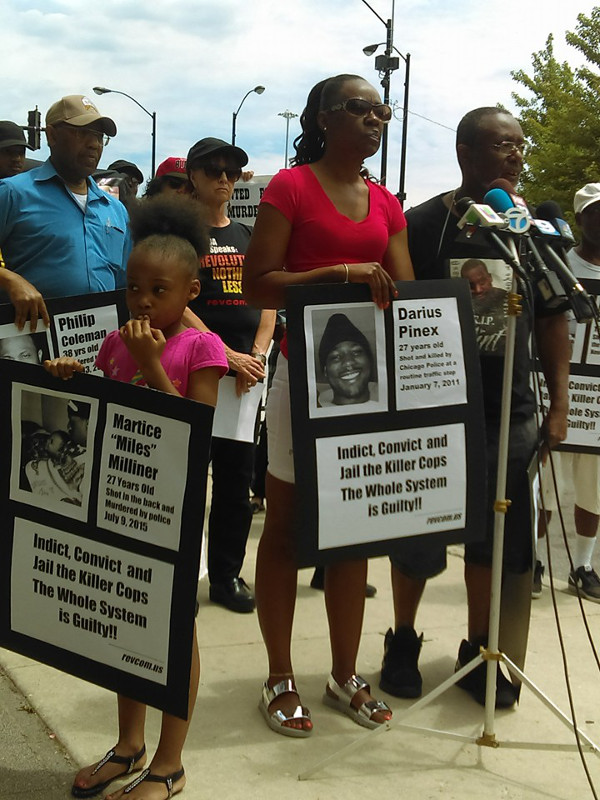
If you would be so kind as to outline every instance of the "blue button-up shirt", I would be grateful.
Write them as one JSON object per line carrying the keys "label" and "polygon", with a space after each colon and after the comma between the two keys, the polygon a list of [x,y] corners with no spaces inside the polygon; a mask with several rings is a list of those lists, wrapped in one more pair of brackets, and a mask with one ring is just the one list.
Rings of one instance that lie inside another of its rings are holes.
{"label": "blue button-up shirt", "polygon": [[[92,178],[88,178],[87,206],[84,212],[48,160],[40,167],[4,180],[0,180],[0,247],[7,268],[17,273],[35,286],[45,298],[79,295],[113,290],[124,286],[127,257],[131,248],[127,211],[121,203],[99,188]],[[0,292],[0,302],[8,302],[7,296]]]}

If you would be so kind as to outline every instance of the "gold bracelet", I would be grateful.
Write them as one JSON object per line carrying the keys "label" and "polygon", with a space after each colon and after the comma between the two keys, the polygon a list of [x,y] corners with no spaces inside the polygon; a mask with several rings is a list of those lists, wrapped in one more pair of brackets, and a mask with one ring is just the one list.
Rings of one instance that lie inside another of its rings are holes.
{"label": "gold bracelet", "polygon": [[349,268],[347,264],[345,263],[343,263],[343,265],[345,269],[345,278],[344,283],[348,283],[349,281]]}

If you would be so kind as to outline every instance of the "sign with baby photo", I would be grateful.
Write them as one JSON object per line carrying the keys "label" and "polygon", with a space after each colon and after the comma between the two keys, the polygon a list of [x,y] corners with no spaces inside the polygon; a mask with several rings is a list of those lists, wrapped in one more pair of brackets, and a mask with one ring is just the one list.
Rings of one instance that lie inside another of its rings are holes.
{"label": "sign with baby photo", "polygon": [[[66,382],[53,377],[40,366],[8,358],[0,359],[0,439],[6,444],[0,450],[0,511],[4,523],[0,546],[0,645],[184,718],[187,714],[195,602],[213,408],[194,401],[81,372]],[[79,312],[65,312],[62,318],[74,320]]]}
{"label": "sign with baby photo", "polygon": [[297,549],[301,566],[393,553],[408,538],[429,536],[448,544],[478,539],[484,529],[486,493],[484,448],[485,430],[476,335],[468,285],[462,281],[398,282],[399,296],[383,311],[372,302],[367,287],[346,284],[293,287],[288,290],[287,304],[294,467],[298,492]]}

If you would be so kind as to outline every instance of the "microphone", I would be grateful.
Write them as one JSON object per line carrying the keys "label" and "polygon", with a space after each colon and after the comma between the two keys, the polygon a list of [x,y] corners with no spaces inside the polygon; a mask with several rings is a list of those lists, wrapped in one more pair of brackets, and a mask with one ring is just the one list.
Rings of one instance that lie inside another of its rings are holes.
{"label": "microphone", "polygon": [[575,238],[568,223],[564,219],[563,213],[559,205],[553,201],[544,201],[536,208],[536,216],[542,220],[546,220],[552,224],[557,231],[561,239],[561,244],[568,249],[575,244]]}
{"label": "microphone", "polygon": [[[528,232],[532,227],[532,219],[524,200],[518,196],[512,195],[513,187],[509,182],[499,178],[491,184],[492,188],[486,193],[484,200],[491,205],[494,210],[502,214],[506,220],[510,231],[515,234],[522,237],[533,261],[533,276],[541,296],[548,308],[554,309],[559,308],[565,304],[567,300],[562,284],[556,274],[547,267],[531,237]],[[506,191],[505,186],[509,187],[511,192]]]}
{"label": "microphone", "polygon": [[[516,229],[520,226],[526,231],[530,229],[534,232],[550,265],[549,271],[527,232],[524,239],[534,256],[539,274],[540,268],[544,275],[538,283],[542,296],[550,308],[557,308],[567,299],[577,322],[587,322],[598,317],[598,310],[587,292],[565,262],[548,243],[552,240],[560,244],[561,233],[552,226],[554,230],[550,232],[547,227],[548,221],[543,217],[539,220],[532,218],[524,199],[515,195],[512,185],[504,179],[498,179],[491,184],[491,188],[484,198],[497,212],[505,212],[511,229],[514,233],[524,232]],[[546,212],[549,206],[552,213],[562,214],[559,206],[549,200],[541,211]],[[546,297],[548,289],[555,295],[554,299]],[[572,239],[572,234],[567,223],[563,221],[569,233]],[[523,222],[525,212],[530,224]],[[510,202],[514,202],[512,208],[507,207]],[[503,190],[506,196],[500,195]],[[552,219],[562,219],[556,216]]]}
{"label": "microphone", "polygon": [[463,215],[457,224],[458,228],[462,230],[466,227],[472,229],[466,231],[467,238],[471,237],[475,229],[481,230],[499,253],[504,261],[523,278],[527,278],[516,255],[505,243],[500,236],[496,233],[495,228],[505,229],[505,221],[488,205],[475,203],[471,197],[461,197],[455,204],[458,211]]}
{"label": "microphone", "polygon": [[567,252],[576,242],[569,225],[563,218],[563,213],[559,205],[553,201],[545,201],[536,208],[536,214],[543,220],[548,220],[554,227],[558,234],[556,245],[560,255],[557,255],[552,247],[548,248],[555,258],[556,270],[567,292],[575,318],[579,322],[588,322],[593,319],[599,319],[599,312],[593,300],[581,285],[578,279],[570,270],[567,257]]}

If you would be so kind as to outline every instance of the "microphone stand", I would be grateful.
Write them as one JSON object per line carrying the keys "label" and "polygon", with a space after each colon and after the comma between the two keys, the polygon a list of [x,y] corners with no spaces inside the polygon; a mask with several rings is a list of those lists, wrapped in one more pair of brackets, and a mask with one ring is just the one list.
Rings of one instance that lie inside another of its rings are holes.
{"label": "microphone stand", "polygon": [[[512,287],[509,295],[498,453],[492,560],[489,627],[487,648],[481,648],[480,654],[426,695],[400,713],[395,713],[392,719],[351,742],[298,775],[298,780],[307,780],[331,763],[339,764],[340,758],[365,747],[366,740],[393,728],[397,728],[494,748],[544,750],[569,752],[585,750],[600,757],[600,748],[563,713],[499,648],[505,517],[511,502],[505,498],[509,445],[512,386],[517,317],[521,312],[521,296],[517,292],[517,279],[514,264],[518,257],[515,244],[511,239],[510,244],[512,259],[501,256],[513,269]],[[499,661],[504,663],[509,672],[530,689],[547,708],[567,727],[574,732],[577,742],[572,744],[513,741],[497,741],[495,733],[496,680]],[[468,736],[454,732],[407,724],[405,720],[419,710],[425,707],[477,667],[483,662],[487,662],[484,726],[481,736]],[[524,275],[521,268],[518,274]]]}

